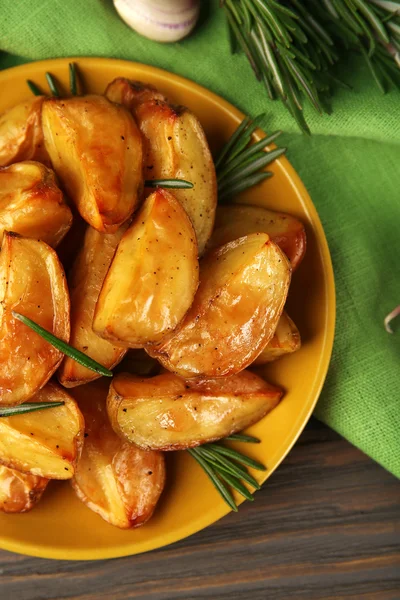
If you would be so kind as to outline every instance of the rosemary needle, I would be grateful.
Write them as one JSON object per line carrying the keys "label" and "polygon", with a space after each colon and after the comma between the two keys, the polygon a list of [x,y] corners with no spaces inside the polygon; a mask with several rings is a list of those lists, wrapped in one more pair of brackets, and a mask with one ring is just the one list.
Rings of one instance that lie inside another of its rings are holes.
{"label": "rosemary needle", "polygon": [[168,189],[191,189],[194,187],[193,183],[183,179],[155,179],[151,180],[145,180],[145,187],[155,188],[162,187]]}
{"label": "rosemary needle", "polygon": [[0,407],[0,417],[7,417],[41,410],[46,409],[52,408],[64,405],[64,402],[39,402],[35,403],[26,403],[15,406],[8,406]]}
{"label": "rosemary needle", "polygon": [[208,464],[199,454],[195,452],[195,449],[188,449],[189,454],[196,460],[206,473],[227,504],[228,504],[233,511],[237,512],[238,508],[235,503],[233,496],[230,492],[218,477],[213,470]]}
{"label": "rosemary needle", "polygon": [[77,95],[77,76],[76,67],[75,63],[69,63],[69,75],[70,91],[72,95]]}
{"label": "rosemary needle", "polygon": [[33,81],[29,80],[26,81],[28,82],[26,82],[31,91],[34,95],[38,96],[42,95],[42,93],[38,87]]}
{"label": "rosemary needle", "polygon": [[20,314],[12,310],[12,315],[23,323],[29,327],[57,349],[83,366],[103,376],[112,377],[114,373],[85,354],[74,348],[45,329],[27,317]]}
{"label": "rosemary needle", "polygon": [[57,86],[56,82],[53,76],[48,72],[45,73],[45,74],[48,85],[52,95],[56,97],[60,97],[60,93]]}

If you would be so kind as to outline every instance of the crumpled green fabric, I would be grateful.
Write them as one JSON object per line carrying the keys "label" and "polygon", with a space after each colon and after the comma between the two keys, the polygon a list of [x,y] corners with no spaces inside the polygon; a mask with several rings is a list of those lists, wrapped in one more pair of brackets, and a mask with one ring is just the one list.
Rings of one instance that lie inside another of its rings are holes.
{"label": "crumpled green fabric", "polygon": [[261,85],[256,81],[244,56],[230,54],[224,18],[217,1],[203,2],[201,19],[196,31],[187,39],[177,44],[163,45],[145,39],[129,29],[118,17],[110,0],[45,0],[35,3],[30,0],[0,0],[0,67],[4,68],[30,60],[68,56],[99,56],[129,59],[161,67],[194,80],[226,98],[246,113],[253,116],[267,110],[269,130],[279,128],[287,132],[284,142],[289,148],[288,156],[307,187],[322,219],[332,254],[337,288],[337,326],[334,350],[328,377],[315,412],[316,416],[399,477],[400,473],[400,322],[394,323],[395,334],[389,335],[383,327],[384,316],[400,302],[400,91],[391,90],[385,97],[378,91],[361,59],[353,56],[340,67],[340,75],[355,88],[353,93],[338,89],[333,102],[333,115],[320,117],[308,105],[305,112],[313,133],[311,138],[301,135],[292,119],[280,104],[269,102]]}

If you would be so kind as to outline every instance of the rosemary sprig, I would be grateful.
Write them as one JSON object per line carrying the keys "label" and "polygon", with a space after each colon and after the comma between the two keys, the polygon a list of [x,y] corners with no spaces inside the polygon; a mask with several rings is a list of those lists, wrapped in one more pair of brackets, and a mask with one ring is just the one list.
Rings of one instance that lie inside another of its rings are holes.
{"label": "rosemary sprig", "polygon": [[0,417],[6,417],[33,412],[46,409],[52,408],[64,405],[65,404],[62,400],[61,402],[34,402],[21,404],[17,406],[8,406],[0,407]]}
{"label": "rosemary sprig", "polygon": [[114,373],[85,354],[74,348],[45,329],[27,317],[20,314],[12,310],[12,315],[37,333],[54,347],[83,366],[101,375],[108,377],[112,377]]}
{"label": "rosemary sprig", "polygon": [[254,144],[250,144],[253,134],[264,115],[260,115],[253,120],[248,117],[244,119],[223,148],[216,161],[216,165],[218,188],[218,201],[223,201],[251,187],[272,176],[270,171],[260,171],[277,158],[286,152],[286,148],[277,148],[269,151],[265,149],[283,132],[277,131]]}
{"label": "rosemary sprig", "polygon": [[215,487],[229,507],[236,512],[238,509],[229,487],[235,490],[248,500],[253,501],[254,499],[251,492],[245,487],[242,481],[246,482],[255,489],[260,489],[260,485],[256,480],[247,470],[247,466],[259,470],[267,470],[262,464],[244,455],[237,451],[222,445],[225,440],[248,443],[259,443],[260,440],[251,436],[240,434],[236,434],[228,437],[220,442],[207,444],[193,448],[188,450],[189,454],[196,460],[206,473]]}
{"label": "rosemary sprig", "polygon": [[194,187],[193,183],[183,179],[155,179],[151,180],[145,180],[145,187],[155,188],[162,187],[168,189],[191,189]]}

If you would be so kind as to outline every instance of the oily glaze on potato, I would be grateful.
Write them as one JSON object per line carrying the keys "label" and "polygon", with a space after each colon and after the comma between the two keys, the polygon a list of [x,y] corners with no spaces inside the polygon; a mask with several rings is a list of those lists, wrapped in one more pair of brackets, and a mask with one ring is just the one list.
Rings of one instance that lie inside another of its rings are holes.
{"label": "oily glaze on potato", "polygon": [[42,477],[20,472],[0,465],[0,511],[7,513],[22,513],[31,510],[39,501],[48,484],[49,480]]}
{"label": "oily glaze on potato", "polygon": [[213,161],[204,132],[198,120],[187,108],[173,106],[162,100],[154,89],[126,80],[118,79],[110,84],[106,91],[107,97],[128,107],[132,111],[144,138],[145,162],[145,179],[179,178],[191,181],[194,185],[193,189],[174,190],[174,194],[186,211],[192,221],[196,234],[200,256],[211,234],[214,222],[217,197],[216,175]]}
{"label": "oily glaze on potato", "polygon": [[252,363],[273,336],[286,299],[291,275],[290,265],[282,251],[264,234],[251,234],[209,252],[203,260],[200,269],[200,285],[191,308],[177,331],[159,344],[145,347],[147,351],[167,369],[185,378],[210,378],[234,375]]}
{"label": "oily glaze on potato", "polygon": [[299,331],[295,324],[284,310],[279,321],[273,337],[261,353],[256,359],[253,364],[256,365],[262,365],[275,360],[287,354],[297,351],[301,346],[301,340]]}
{"label": "oily glaze on potato", "polygon": [[121,528],[137,527],[145,523],[152,515],[165,484],[165,465],[163,456],[160,452],[145,451],[121,439],[112,429],[106,411],[106,401],[107,389],[100,381],[81,389],[85,392],[80,404],[85,418],[85,437],[83,451],[78,463],[72,485],[79,498],[91,509],[108,522]]}
{"label": "oily glaze on potato", "polygon": [[36,96],[13,107],[0,115],[0,166],[7,166],[15,162],[27,160],[35,160],[41,162],[49,163],[49,157],[44,145],[41,117],[41,112],[44,96]]}
{"label": "oily glaze on potato", "polygon": [[[71,327],[70,344],[111,370],[123,357],[126,351],[124,348],[114,346],[94,333],[92,327],[94,313],[99,294],[115,252],[117,246],[127,228],[124,224],[115,234],[103,234],[88,226],[82,247],[76,259],[68,278],[71,306]],[[58,378],[61,384],[68,388],[84,384],[101,376],[81,365],[69,357],[65,357],[58,372]]]}
{"label": "oily glaze on potato", "polygon": [[98,334],[114,343],[135,348],[143,347],[146,343],[157,342],[176,327],[183,318],[192,303],[198,284],[198,272],[197,247],[194,230],[188,217],[178,201],[169,192],[159,189],[147,198],[140,211],[120,242],[99,296],[93,323],[93,330]]}
{"label": "oily glaze on potato", "polygon": [[289,260],[294,271],[298,267],[304,256],[306,249],[306,236],[304,226],[299,220],[288,214],[271,211],[261,207],[242,205],[230,205],[217,207],[215,226],[212,236],[207,247],[213,248],[229,242],[242,236],[254,233],[267,233],[272,241],[276,243],[285,253]]}
{"label": "oily glaze on potato", "polygon": [[131,216],[138,203],[143,184],[142,161],[142,137],[131,114],[123,107],[115,105],[102,96],[91,95],[66,99],[50,98],[43,103],[42,118],[45,143],[54,168],[64,187],[83,218],[93,227],[102,232],[112,233]]}
{"label": "oily glaze on potato", "polygon": [[65,201],[62,193],[56,183],[53,171],[38,162],[25,161],[0,169],[0,244],[5,230],[15,232],[28,237],[39,239],[54,247],[58,245],[70,228],[72,223],[72,213]]}
{"label": "oily glaze on potato", "polygon": [[170,372],[146,379],[127,374],[121,374],[113,378],[107,401],[107,409],[112,425],[117,433],[142,448],[156,450],[181,450],[223,438],[240,431],[261,419],[277,405],[282,395],[281,390],[271,385],[249,371],[244,371],[232,377],[199,381],[186,381]]}
{"label": "oily glaze on potato", "polygon": [[70,330],[69,311],[69,296],[63,269],[57,257],[56,252],[43,242],[23,237],[13,233],[4,232],[0,255],[0,405],[10,405],[19,404],[27,400],[43,387],[60,364],[63,355],[40,336],[13,316],[12,310],[31,319],[64,341],[68,342]]}
{"label": "oily glaze on potato", "polygon": [[30,474],[49,479],[70,479],[74,474],[76,463],[82,448],[84,428],[84,420],[75,400],[62,388],[53,382],[50,382],[32,398],[30,402],[64,402],[64,405],[39,411],[0,418],[0,464]]}

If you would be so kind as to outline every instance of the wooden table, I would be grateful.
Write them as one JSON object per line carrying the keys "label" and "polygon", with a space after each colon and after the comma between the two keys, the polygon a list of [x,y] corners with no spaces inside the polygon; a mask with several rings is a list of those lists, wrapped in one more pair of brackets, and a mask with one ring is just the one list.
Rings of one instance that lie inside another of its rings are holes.
{"label": "wooden table", "polygon": [[396,479],[336,434],[313,419],[286,460],[257,495],[254,503],[245,503],[237,514],[231,514],[206,530],[169,547],[138,556],[99,562],[84,562],[53,561],[20,556],[0,551],[0,600],[126,600],[262,600],[315,599],[400,600],[400,485]]}

